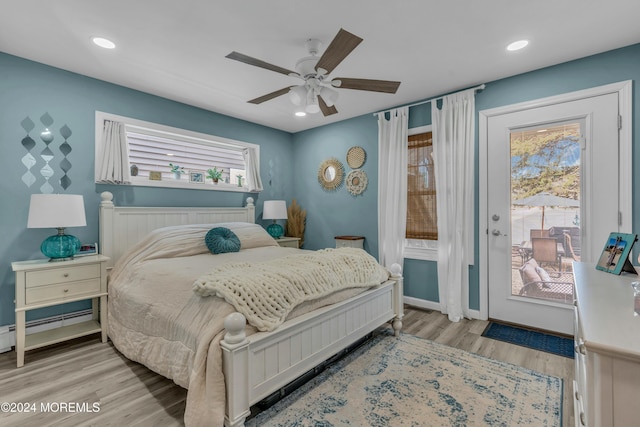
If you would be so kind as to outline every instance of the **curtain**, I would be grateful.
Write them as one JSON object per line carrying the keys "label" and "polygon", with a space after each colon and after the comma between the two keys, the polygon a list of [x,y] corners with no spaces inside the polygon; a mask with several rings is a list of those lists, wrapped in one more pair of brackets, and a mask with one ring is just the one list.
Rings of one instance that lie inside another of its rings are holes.
{"label": "curtain", "polygon": [[435,162],[438,229],[438,285],[441,310],[451,321],[458,322],[464,316],[469,317],[469,293],[468,266],[473,260],[473,248],[468,246],[473,233],[474,195],[473,176],[474,172],[475,88],[443,97],[441,110],[437,108],[436,102],[432,102],[433,149]]}
{"label": "curtain", "polygon": [[378,168],[379,176],[378,199],[378,211],[379,216],[378,227],[379,263],[389,269],[395,263],[403,266],[406,225],[407,197],[408,126],[408,106],[389,111],[390,119],[386,121],[385,112],[378,113],[379,147],[379,161]]}
{"label": "curtain", "polygon": [[129,150],[124,123],[106,120],[104,122],[102,146],[101,164],[98,173],[98,182],[116,184],[131,184],[131,179],[129,157]]}
{"label": "curtain", "polygon": [[263,187],[259,173],[259,159],[254,148],[245,148],[243,151],[243,157],[245,162],[246,170],[246,177],[248,189],[249,191],[254,192],[262,191]]}

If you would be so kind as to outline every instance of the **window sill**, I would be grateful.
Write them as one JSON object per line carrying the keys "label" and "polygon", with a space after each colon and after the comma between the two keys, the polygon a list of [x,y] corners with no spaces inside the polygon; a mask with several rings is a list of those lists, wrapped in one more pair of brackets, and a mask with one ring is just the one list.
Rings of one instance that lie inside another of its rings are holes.
{"label": "window sill", "polygon": [[186,181],[170,180],[159,180],[159,181],[144,179],[138,179],[132,178],[131,184],[113,184],[102,182],[96,182],[96,184],[119,185],[165,188],[174,188],[198,190],[216,191],[237,192],[250,193],[249,189],[245,186],[241,187],[232,184],[222,183],[215,184],[211,183],[191,183]]}
{"label": "window sill", "polygon": [[437,248],[421,248],[409,247],[405,246],[404,253],[404,258],[415,259],[419,260],[432,261],[438,261],[438,252]]}

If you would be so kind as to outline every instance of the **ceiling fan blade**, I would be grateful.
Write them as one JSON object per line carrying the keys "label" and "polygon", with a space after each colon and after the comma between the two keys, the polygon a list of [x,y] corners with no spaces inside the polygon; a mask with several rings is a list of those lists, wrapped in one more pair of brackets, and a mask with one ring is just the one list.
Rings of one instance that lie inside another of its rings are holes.
{"label": "ceiling fan blade", "polygon": [[318,61],[315,67],[316,71],[320,69],[325,69],[327,74],[331,73],[337,65],[341,63],[358,45],[363,39],[341,28]]}
{"label": "ceiling fan blade", "polygon": [[[395,93],[402,82],[381,80],[364,79],[350,78],[334,78],[331,84],[335,87],[349,89],[369,91],[388,93]],[[341,84],[337,84],[339,80]]]}
{"label": "ceiling fan blade", "polygon": [[298,73],[266,62],[234,51],[229,54],[225,57],[227,58],[239,61],[244,63],[262,68],[280,73],[286,75],[295,74],[293,75],[298,75]]}
{"label": "ceiling fan blade", "polygon": [[264,102],[288,93],[291,88],[292,87],[287,87],[262,96],[248,101],[249,103],[256,104],[260,104]]}
{"label": "ceiling fan blade", "polygon": [[337,109],[333,106],[329,107],[326,103],[321,96],[318,96],[318,102],[320,109],[325,117],[326,116],[327,116],[338,113]]}

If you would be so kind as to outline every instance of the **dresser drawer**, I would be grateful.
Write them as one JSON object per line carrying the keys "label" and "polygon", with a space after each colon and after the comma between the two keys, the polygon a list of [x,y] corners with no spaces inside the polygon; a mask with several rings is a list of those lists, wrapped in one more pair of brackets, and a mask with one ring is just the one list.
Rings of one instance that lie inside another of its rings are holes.
{"label": "dresser drawer", "polygon": [[27,287],[25,295],[25,300],[26,304],[35,304],[55,300],[61,300],[73,298],[84,295],[89,295],[99,293],[101,289],[101,283],[100,278],[96,278],[88,280],[69,282],[36,287]]}
{"label": "dresser drawer", "polygon": [[100,277],[100,264],[92,264],[88,265],[72,266],[66,267],[40,270],[38,271],[30,271],[26,272],[26,288],[37,287],[45,285],[64,283],[92,279]]}

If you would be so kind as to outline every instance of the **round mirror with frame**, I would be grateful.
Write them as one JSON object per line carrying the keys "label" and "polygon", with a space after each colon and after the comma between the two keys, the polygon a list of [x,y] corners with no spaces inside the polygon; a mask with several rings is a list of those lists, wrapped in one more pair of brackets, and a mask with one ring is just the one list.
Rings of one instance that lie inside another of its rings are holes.
{"label": "round mirror with frame", "polygon": [[323,189],[330,191],[337,190],[342,185],[344,178],[344,167],[338,159],[334,158],[329,158],[321,163],[318,172],[318,180]]}

